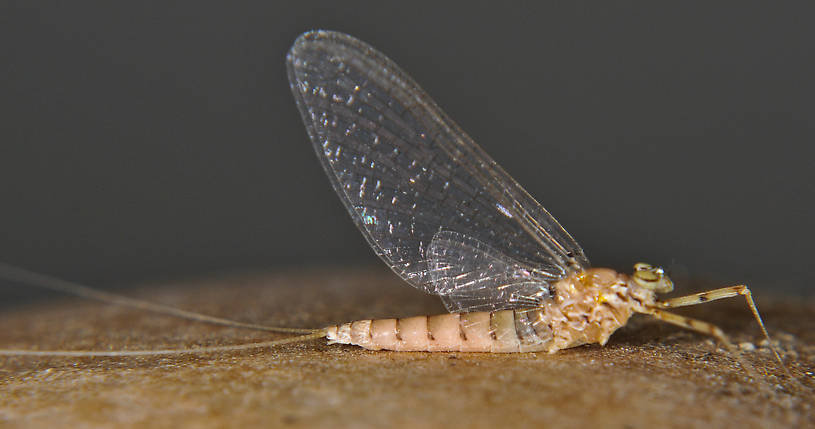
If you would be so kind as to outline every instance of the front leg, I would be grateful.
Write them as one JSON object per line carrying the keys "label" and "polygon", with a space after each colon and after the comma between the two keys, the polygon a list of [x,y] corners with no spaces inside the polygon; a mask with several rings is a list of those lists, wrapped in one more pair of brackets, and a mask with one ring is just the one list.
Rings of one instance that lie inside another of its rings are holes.
{"label": "front leg", "polygon": [[757,314],[757,309],[753,301],[751,291],[744,285],[737,285],[698,293],[680,297],[673,298],[663,301],[658,302],[658,305],[663,308],[671,308],[701,304],[706,302],[743,295],[746,299],[752,311]]}
{"label": "front leg", "polygon": [[[661,308],[672,308],[696,305],[721,299],[739,296],[744,296],[750,309],[759,325],[768,342],[770,348],[786,373],[789,374],[779,354],[774,346],[752,297],[751,292],[747,286],[743,285],[732,286],[669,299],[664,301],[658,301],[657,306]],[[709,332],[712,335],[717,336]]]}

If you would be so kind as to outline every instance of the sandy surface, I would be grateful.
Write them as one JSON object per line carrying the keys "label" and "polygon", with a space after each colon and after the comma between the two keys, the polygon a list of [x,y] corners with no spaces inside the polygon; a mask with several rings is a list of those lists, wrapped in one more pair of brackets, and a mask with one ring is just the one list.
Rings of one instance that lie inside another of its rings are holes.
{"label": "sandy surface", "polygon": [[[763,374],[760,380],[750,380],[731,357],[708,338],[640,317],[615,334],[607,346],[585,346],[553,354],[496,354],[371,352],[348,346],[328,346],[322,340],[276,348],[214,354],[132,358],[40,358],[0,357],[0,427],[255,427],[605,427],[609,428],[688,427],[815,427],[815,302],[758,296],[759,305],[769,329],[779,343],[794,380],[784,379],[742,300],[708,304],[681,312],[716,323],[746,348],[745,357]],[[359,318],[405,316],[443,312],[438,301],[405,286],[389,272],[336,270],[225,278],[163,285],[149,285],[127,294],[190,310],[243,321],[294,327],[317,327]],[[79,299],[61,298],[5,310],[0,316],[0,348],[147,349],[239,343],[283,337],[275,334],[207,325]]]}

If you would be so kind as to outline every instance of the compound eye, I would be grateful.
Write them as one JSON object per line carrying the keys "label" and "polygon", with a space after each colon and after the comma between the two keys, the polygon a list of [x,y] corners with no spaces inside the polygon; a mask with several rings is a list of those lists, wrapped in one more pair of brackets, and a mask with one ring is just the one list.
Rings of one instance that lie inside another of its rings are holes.
{"label": "compound eye", "polygon": [[662,277],[657,271],[653,270],[647,271],[639,271],[635,272],[634,276],[638,279],[647,282],[651,283],[656,282]]}
{"label": "compound eye", "polygon": [[673,284],[669,278],[665,275],[664,270],[660,267],[654,267],[645,263],[637,263],[634,267],[634,271],[632,275],[634,282],[641,286],[659,293],[665,293],[673,290]]}

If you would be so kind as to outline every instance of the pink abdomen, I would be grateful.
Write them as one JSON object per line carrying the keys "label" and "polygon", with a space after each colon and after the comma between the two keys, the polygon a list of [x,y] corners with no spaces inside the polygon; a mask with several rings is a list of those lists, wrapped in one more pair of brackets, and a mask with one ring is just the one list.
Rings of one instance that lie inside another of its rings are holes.
{"label": "pink abdomen", "polygon": [[445,351],[505,353],[547,350],[552,338],[551,330],[543,321],[541,309],[529,310],[506,310],[490,312],[455,313],[432,316],[421,316],[398,319],[363,320],[339,325],[328,328],[326,336],[330,343],[352,344],[373,350],[416,351]]}

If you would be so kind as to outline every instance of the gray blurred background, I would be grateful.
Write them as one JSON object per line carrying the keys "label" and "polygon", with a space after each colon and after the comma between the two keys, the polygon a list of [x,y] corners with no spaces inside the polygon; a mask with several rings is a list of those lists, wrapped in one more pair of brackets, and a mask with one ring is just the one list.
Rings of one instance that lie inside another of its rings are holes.
{"label": "gray blurred background", "polygon": [[[594,264],[627,270],[640,259],[668,267],[678,279],[703,278],[723,284],[746,282],[756,290],[813,295],[811,281],[815,86],[813,7],[763,3],[653,5],[649,1],[623,7],[572,2],[521,9],[477,4],[409,1],[396,4],[343,2],[95,2],[3,2],[0,23],[0,261],[104,287],[235,272],[342,266],[382,266],[349,219],[318,164],[291,97],[284,67],[285,52],[299,33],[316,28],[344,31],[372,44],[408,71],[462,127],[559,219],[585,249]],[[29,296],[27,290],[0,281],[0,300],[7,303]]]}

